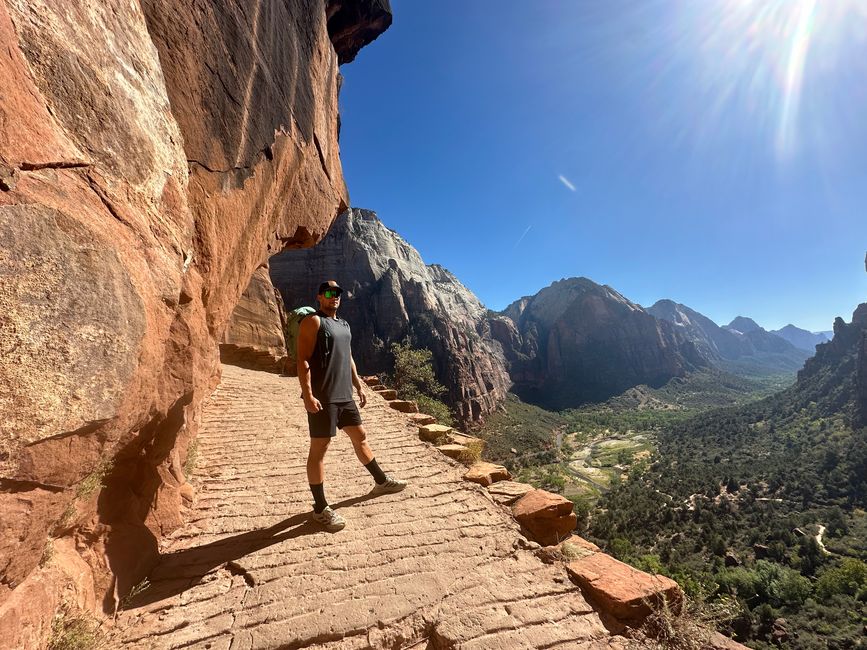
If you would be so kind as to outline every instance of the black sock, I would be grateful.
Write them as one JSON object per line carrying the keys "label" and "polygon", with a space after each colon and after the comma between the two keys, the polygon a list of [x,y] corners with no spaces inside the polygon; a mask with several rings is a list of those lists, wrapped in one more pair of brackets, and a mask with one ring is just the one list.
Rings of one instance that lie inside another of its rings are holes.
{"label": "black sock", "polygon": [[375,458],[368,463],[363,466],[370,472],[373,477],[376,483],[380,484],[384,483],[387,479],[386,474],[380,469]]}
{"label": "black sock", "polygon": [[314,512],[318,514],[322,512],[328,505],[324,492],[324,482],[319,484],[310,484],[310,488],[314,498]]}

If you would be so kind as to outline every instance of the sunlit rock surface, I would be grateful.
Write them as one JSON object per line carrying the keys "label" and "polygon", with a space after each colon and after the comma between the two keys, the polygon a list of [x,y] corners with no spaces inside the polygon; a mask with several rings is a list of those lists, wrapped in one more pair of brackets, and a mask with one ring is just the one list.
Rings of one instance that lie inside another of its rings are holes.
{"label": "sunlit rock surface", "polygon": [[[280,249],[313,245],[348,203],[338,152],[338,61],[376,36],[388,4],[344,2],[327,4],[310,0],[181,0],[101,1],[0,0],[0,435],[0,558],[0,629],[13,616],[17,587],[48,571],[38,564],[49,535],[75,538],[77,548],[92,569],[98,598],[109,611],[145,573],[156,557],[157,539],[180,524],[185,492],[183,462],[196,431],[201,401],[219,381],[217,343],[254,270]],[[354,15],[363,25],[355,31],[349,18],[340,25],[341,55],[331,46],[327,8],[335,15]],[[31,611],[51,616],[51,597],[33,600]]]}

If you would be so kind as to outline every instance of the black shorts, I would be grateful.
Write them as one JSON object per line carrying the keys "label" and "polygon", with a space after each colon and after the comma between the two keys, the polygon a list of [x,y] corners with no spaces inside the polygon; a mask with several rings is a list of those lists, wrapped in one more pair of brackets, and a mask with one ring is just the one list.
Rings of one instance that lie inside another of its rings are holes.
{"label": "black shorts", "polygon": [[336,436],[336,430],[351,426],[358,426],[363,423],[355,401],[338,403],[323,404],[323,408],[315,414],[307,412],[310,436],[319,438]]}

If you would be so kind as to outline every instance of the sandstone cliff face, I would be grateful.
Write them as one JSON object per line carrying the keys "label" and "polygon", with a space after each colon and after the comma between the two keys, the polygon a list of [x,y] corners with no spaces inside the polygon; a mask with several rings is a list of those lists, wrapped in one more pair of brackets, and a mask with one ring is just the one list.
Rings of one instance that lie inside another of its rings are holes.
{"label": "sandstone cliff face", "polygon": [[[314,245],[347,202],[338,149],[338,59],[376,36],[365,28],[370,3],[291,0],[101,1],[0,0],[0,414],[0,517],[2,521],[0,601],[13,598],[22,582],[41,581],[39,563],[48,535],[74,537],[109,608],[140,579],[156,555],[156,538],[179,525],[184,500],[182,461],[196,428],[199,404],[219,379],[217,342],[253,271],[271,254],[284,248]],[[341,23],[346,51],[335,51],[330,39],[327,9],[332,18],[355,10],[357,24]],[[108,486],[89,497],[77,486],[86,477]],[[11,609],[0,609],[0,627]]]}
{"label": "sandstone cliff face", "polygon": [[285,318],[283,302],[279,292],[272,286],[267,263],[256,270],[233,312],[220,345],[220,357],[222,362],[250,369],[257,369],[281,373],[287,359],[287,353],[283,327]]}
{"label": "sandstone cliff face", "polygon": [[389,347],[409,336],[415,345],[432,350],[437,377],[449,390],[448,399],[465,423],[477,422],[504,400],[509,384],[502,352],[492,337],[486,307],[447,270],[437,265],[425,265],[418,252],[396,233],[386,228],[372,211],[352,209],[339,216],[326,237],[314,248],[301,251],[287,251],[271,259],[271,273],[274,284],[281,292],[288,310],[304,305],[316,306],[315,296],[319,283],[325,279],[336,279],[346,291],[339,314],[352,326],[354,357],[361,373],[368,374],[390,370],[394,366]]}
{"label": "sandstone cliff face", "polygon": [[[515,323],[521,338],[521,347],[507,352],[511,356],[510,373],[517,393],[527,400],[555,408],[575,406],[588,401],[600,401],[640,383],[658,386],[690,369],[707,364],[693,344],[677,332],[672,324],[659,320],[609,287],[601,286],[585,278],[572,278],[554,283],[534,296],[523,298],[509,306],[503,313]],[[511,344],[501,339],[504,349]]]}

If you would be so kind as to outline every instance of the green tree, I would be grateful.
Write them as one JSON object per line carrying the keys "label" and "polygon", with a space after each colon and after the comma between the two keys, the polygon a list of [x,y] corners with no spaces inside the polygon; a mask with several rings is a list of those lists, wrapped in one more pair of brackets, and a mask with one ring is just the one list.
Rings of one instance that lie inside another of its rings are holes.
{"label": "green tree", "polygon": [[838,566],[824,571],[817,581],[816,589],[817,593],[821,598],[826,599],[836,594],[856,595],[863,587],[867,586],[867,563],[854,558],[846,558]]}
{"label": "green tree", "polygon": [[449,408],[441,399],[448,391],[436,378],[433,368],[431,351],[427,349],[417,349],[412,347],[407,339],[403,342],[392,344],[391,351],[394,358],[394,372],[391,378],[391,382],[401,399],[416,401],[420,410],[434,417],[440,422],[449,425],[453,424],[453,419]]}

